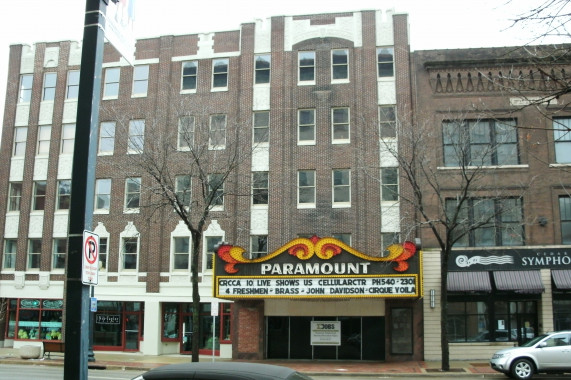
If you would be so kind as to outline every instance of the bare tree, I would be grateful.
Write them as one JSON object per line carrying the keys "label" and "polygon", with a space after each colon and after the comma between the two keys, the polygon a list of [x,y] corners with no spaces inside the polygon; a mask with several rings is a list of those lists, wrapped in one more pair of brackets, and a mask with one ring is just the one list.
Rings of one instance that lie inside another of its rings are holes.
{"label": "bare tree", "polygon": [[125,176],[146,174],[147,184],[141,188],[141,194],[146,193],[147,197],[141,197],[141,206],[154,212],[160,210],[173,210],[175,215],[186,225],[192,237],[191,260],[191,273],[193,314],[192,333],[192,361],[199,361],[199,349],[200,323],[199,264],[201,260],[203,233],[210,219],[210,214],[213,209],[224,204],[226,198],[233,196],[249,196],[249,179],[240,178],[240,165],[248,161],[256,147],[252,142],[250,127],[245,123],[231,119],[225,114],[215,112],[208,104],[207,100],[200,100],[199,96],[195,96],[192,101],[181,99],[178,104],[171,104],[170,113],[145,120],[145,125],[138,125],[123,113],[115,109],[105,109],[103,112],[117,121],[117,126],[126,137],[127,151],[135,154],[127,154],[127,160],[115,163]]}
{"label": "bare tree", "polygon": [[[511,144],[516,126],[511,120],[495,121],[495,143],[474,144],[473,140],[488,126],[489,120],[475,119],[460,113],[449,114],[442,126],[437,127],[433,117],[417,117],[416,122],[406,116],[400,118],[398,128],[398,141],[393,137],[383,137],[383,126],[380,130],[381,136],[376,135],[380,143],[381,157],[392,161],[398,169],[400,186],[398,198],[401,206],[401,225],[406,238],[414,237],[427,230],[433,235],[441,254],[441,333],[442,371],[450,370],[449,357],[447,283],[448,264],[453,248],[457,246],[467,246],[475,233],[481,238],[489,238],[496,230],[513,245],[523,245],[523,228],[522,199],[532,180],[526,183],[512,183],[509,189],[502,185],[500,176],[491,166],[491,159],[499,154],[517,157],[517,144]],[[368,176],[376,178],[382,183],[382,168],[365,168]]]}

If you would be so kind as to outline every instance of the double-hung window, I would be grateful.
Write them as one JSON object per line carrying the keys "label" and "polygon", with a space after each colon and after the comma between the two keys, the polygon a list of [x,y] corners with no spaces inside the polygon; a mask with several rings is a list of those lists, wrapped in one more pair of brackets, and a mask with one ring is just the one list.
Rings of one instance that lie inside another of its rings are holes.
{"label": "double-hung window", "polygon": [[19,92],[18,103],[30,103],[32,94],[33,74],[24,74],[20,76],[20,83]]}
{"label": "double-hung window", "polygon": [[141,177],[133,177],[125,179],[125,201],[124,206],[125,210],[137,210],[140,206],[141,182]]}
{"label": "double-hung window", "polygon": [[555,162],[562,164],[571,164],[571,118],[555,118],[553,121],[554,138],[555,154]]}
{"label": "double-hung window", "polygon": [[40,269],[40,260],[42,249],[42,239],[28,239],[28,246],[27,269]]}
{"label": "double-hung window", "polygon": [[149,65],[139,65],[134,67],[133,72],[132,97],[143,97],[147,96],[149,76]]}
{"label": "double-hung window", "polygon": [[226,114],[216,114],[210,116],[210,128],[209,149],[215,150],[218,149],[224,149],[226,144]]}
{"label": "double-hung window", "polygon": [[298,173],[298,208],[314,208],[316,204],[316,183],[315,170],[299,170]]}
{"label": "double-hung window", "polygon": [[101,122],[100,126],[98,154],[101,155],[109,155],[113,154],[114,150],[115,135],[116,123],[112,121],[107,122]]}
{"label": "double-hung window", "polygon": [[270,83],[270,76],[271,58],[270,54],[261,54],[255,56],[255,84],[265,84]]}
{"label": "double-hung window", "polygon": [[14,138],[13,157],[24,157],[26,148],[27,134],[27,127],[14,127]]}
{"label": "double-hung window", "polygon": [[110,208],[111,190],[111,179],[97,179],[95,185],[95,203],[94,207],[95,211],[102,213],[108,213]]}
{"label": "double-hung window", "polygon": [[390,105],[388,106],[379,106],[379,112],[380,134],[381,138],[391,138],[396,137],[396,117],[395,106]]}
{"label": "double-hung window", "polygon": [[20,211],[22,192],[22,183],[20,182],[12,182],[10,183],[9,194],[8,211]]}
{"label": "double-hung window", "polygon": [[267,235],[252,235],[250,238],[250,259],[255,259],[267,255],[268,251],[267,239]]}
{"label": "double-hung window", "polygon": [[227,89],[228,85],[229,65],[229,59],[213,59],[213,65],[212,90],[223,90]]}
{"label": "double-hung window", "polygon": [[45,209],[46,193],[47,181],[35,181],[33,188],[34,193],[33,194],[33,211],[41,211]]}
{"label": "double-hung window", "polygon": [[332,73],[332,82],[339,81],[344,82],[348,81],[349,77],[349,62],[348,49],[335,49],[331,51]]}
{"label": "double-hung window", "polygon": [[121,262],[123,270],[136,270],[137,268],[138,255],[139,245],[138,237],[122,237],[122,243],[121,254],[122,258]]}
{"label": "double-hung window", "polygon": [[217,209],[222,209],[224,205],[224,174],[209,174],[208,177],[208,184],[209,192],[208,197],[210,197],[210,205],[213,207],[217,207]]}
{"label": "double-hung window", "polygon": [[378,76],[379,78],[386,77],[394,77],[394,47],[378,47],[377,50],[377,56]]}
{"label": "double-hung window", "polygon": [[15,269],[15,262],[17,250],[17,239],[5,239],[4,242],[3,263],[2,266],[3,269]]}
{"label": "double-hung window", "polygon": [[520,246],[524,244],[523,212],[522,200],[518,198],[472,198],[466,200],[460,209],[458,210],[458,201],[454,199],[446,199],[446,211],[448,219],[453,222],[454,214],[458,211],[458,215],[455,228],[452,232],[454,236],[460,238],[454,245],[468,247],[505,246]]}
{"label": "double-hung window", "polygon": [[189,150],[193,146],[194,140],[195,119],[194,116],[180,116],[178,122],[178,150]]}
{"label": "double-hung window", "polygon": [[311,145],[315,144],[315,109],[303,109],[298,111],[298,144],[303,145]]}
{"label": "double-hung window", "polygon": [[348,143],[350,140],[350,115],[348,107],[341,107],[337,108],[332,108],[332,143]]}
{"label": "double-hung window", "polygon": [[217,246],[222,242],[223,238],[222,236],[208,236],[204,239],[206,239],[203,267],[205,270],[212,270],[213,266],[213,256],[215,252]]}
{"label": "double-hung window", "polygon": [[173,237],[173,270],[188,270],[190,261],[190,237],[187,236],[183,237]]}
{"label": "double-hung window", "polygon": [[67,238],[54,238],[53,241],[52,264],[52,269],[65,269],[65,263],[67,251]]}
{"label": "double-hung window", "polygon": [[500,120],[485,119],[477,120],[443,121],[444,160],[445,166],[452,167],[479,166],[504,165],[518,165],[519,159],[517,137],[517,125],[515,119]]}
{"label": "double-hung window", "polygon": [[42,101],[52,101],[55,99],[55,95],[57,78],[57,73],[53,72],[48,72],[44,74],[44,79],[42,97]]}
{"label": "double-hung window", "polygon": [[269,143],[269,111],[261,111],[254,113],[253,121],[254,127],[253,133],[254,143],[256,144],[265,143]]}
{"label": "double-hung window", "polygon": [[66,94],[66,99],[77,99],[78,97],[79,90],[80,72],[79,70],[68,71],[67,83]]}
{"label": "double-hung window", "polygon": [[57,210],[67,210],[70,208],[71,194],[71,180],[59,180],[58,183],[58,189]]}
{"label": "double-hung window", "polygon": [[268,172],[252,172],[252,201],[253,205],[268,205]]}
{"label": "double-hung window", "polygon": [[571,244],[571,196],[560,196],[559,199],[560,219],[561,227],[561,244]]}
{"label": "double-hung window", "polygon": [[114,99],[118,98],[119,93],[120,73],[120,67],[111,67],[105,69],[105,74],[103,94],[103,98]]}
{"label": "double-hung window", "polygon": [[175,188],[176,196],[178,201],[182,206],[187,208],[190,207],[191,199],[191,175],[180,175],[175,177]]}
{"label": "double-hung window", "polygon": [[181,86],[181,91],[186,92],[186,91],[191,92],[195,91],[197,87],[197,75],[198,61],[187,61],[182,63]]}
{"label": "double-hung window", "polygon": [[143,152],[144,144],[145,120],[138,119],[140,120],[130,120],[129,123],[128,149],[128,154],[139,154]]}
{"label": "double-hung window", "polygon": [[38,127],[37,146],[36,154],[39,156],[46,156],[49,154],[49,150],[51,137],[51,125],[42,125]]}
{"label": "double-hung window", "polygon": [[398,180],[398,169],[395,167],[387,167],[381,169],[381,186],[382,184],[381,193],[381,197],[382,201],[397,201],[399,193]]}
{"label": "double-hung window", "polygon": [[99,250],[98,254],[99,262],[99,269],[101,270],[105,270],[107,269],[108,247],[108,238],[106,237],[101,237],[100,235],[99,244]]}
{"label": "double-hung window", "polygon": [[333,207],[345,207],[350,206],[351,198],[351,173],[349,169],[334,169],[332,173],[332,185],[333,189],[332,194]]}
{"label": "double-hung window", "polygon": [[76,124],[62,124],[61,147],[61,154],[72,154],[74,150]]}
{"label": "double-hung window", "polygon": [[298,80],[299,84],[315,84],[315,51],[299,51],[298,54]]}

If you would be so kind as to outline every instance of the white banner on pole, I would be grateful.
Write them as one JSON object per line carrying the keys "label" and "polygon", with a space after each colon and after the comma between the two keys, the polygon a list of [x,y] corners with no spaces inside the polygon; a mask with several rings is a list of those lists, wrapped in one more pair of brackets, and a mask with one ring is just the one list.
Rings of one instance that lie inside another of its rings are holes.
{"label": "white banner on pole", "polygon": [[105,35],[107,39],[132,66],[134,64],[135,56],[135,40],[133,27],[134,21],[134,14],[135,0],[110,0],[106,10]]}

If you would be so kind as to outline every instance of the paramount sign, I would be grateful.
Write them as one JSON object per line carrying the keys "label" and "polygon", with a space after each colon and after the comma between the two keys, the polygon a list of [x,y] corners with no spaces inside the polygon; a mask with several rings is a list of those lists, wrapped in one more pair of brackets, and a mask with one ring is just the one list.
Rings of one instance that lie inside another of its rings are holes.
{"label": "paramount sign", "polygon": [[319,238],[314,236],[310,239],[300,238],[293,240],[274,252],[260,258],[246,258],[247,254],[242,248],[229,245],[224,245],[219,248],[214,259],[214,297],[232,299],[265,298],[328,298],[351,297],[418,297],[422,295],[422,286],[420,264],[420,254],[413,243],[407,242],[390,246],[387,256],[370,256],[358,251],[334,238]]}

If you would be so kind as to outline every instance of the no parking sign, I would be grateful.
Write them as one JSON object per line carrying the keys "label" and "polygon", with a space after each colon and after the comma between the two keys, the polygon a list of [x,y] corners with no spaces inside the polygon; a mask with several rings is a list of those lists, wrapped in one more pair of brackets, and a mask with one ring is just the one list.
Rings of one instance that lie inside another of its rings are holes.
{"label": "no parking sign", "polygon": [[99,244],[99,237],[98,235],[88,231],[83,231],[83,246],[82,269],[82,283],[86,285],[98,285],[98,266]]}

